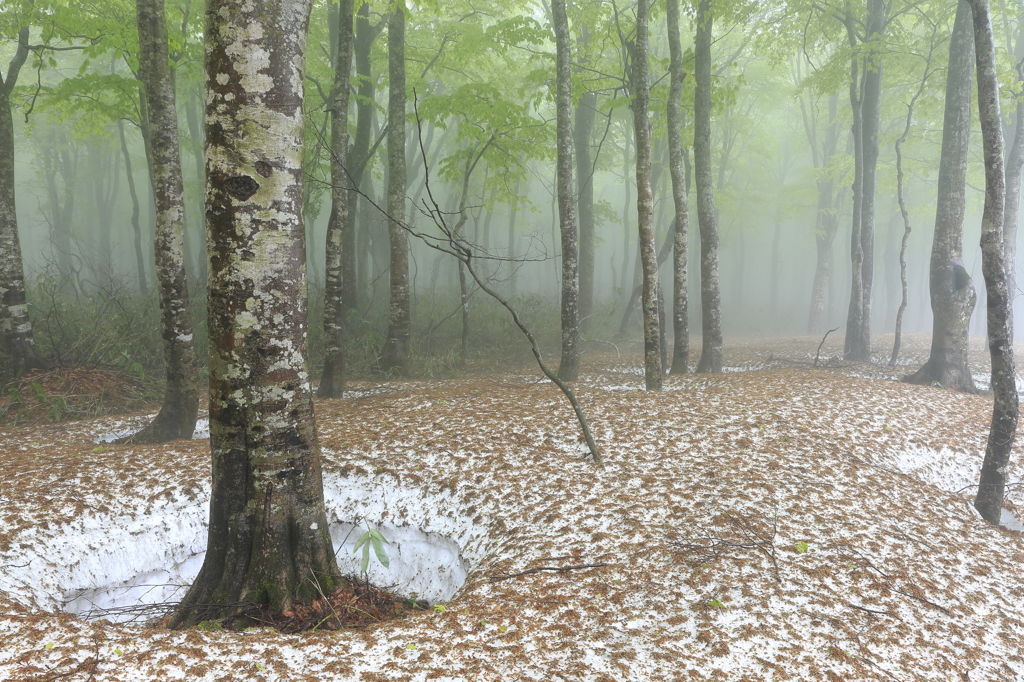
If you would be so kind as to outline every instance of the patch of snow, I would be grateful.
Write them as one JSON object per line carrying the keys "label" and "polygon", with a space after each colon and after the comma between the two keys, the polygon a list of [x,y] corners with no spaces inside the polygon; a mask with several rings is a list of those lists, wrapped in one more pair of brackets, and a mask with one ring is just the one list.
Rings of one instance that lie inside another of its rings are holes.
{"label": "patch of snow", "polygon": [[[210,490],[208,483],[193,500],[184,497],[162,498],[132,517],[89,512],[61,526],[30,529],[24,533],[20,563],[7,565],[0,575],[0,590],[26,606],[47,611],[63,610],[87,619],[105,618],[114,622],[130,622],[138,617],[131,607],[161,604],[181,599],[203,565],[206,547]],[[403,596],[435,602],[449,600],[465,582],[472,562],[486,553],[483,531],[457,510],[457,501],[451,496],[428,495],[422,491],[373,478],[324,474],[325,505],[341,574],[357,575],[361,558],[351,550],[367,525],[379,529],[390,544],[385,547],[391,566],[385,570],[373,556],[368,574],[370,581]]]}
{"label": "patch of snow", "polygon": [[1000,526],[1012,530],[1020,532],[1024,532],[1024,524],[1012,513],[1008,510],[1002,508],[1000,516]]}

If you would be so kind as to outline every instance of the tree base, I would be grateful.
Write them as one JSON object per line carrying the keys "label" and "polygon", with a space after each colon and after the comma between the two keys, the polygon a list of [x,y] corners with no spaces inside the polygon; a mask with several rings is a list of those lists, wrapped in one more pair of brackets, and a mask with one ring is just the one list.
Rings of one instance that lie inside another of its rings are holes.
{"label": "tree base", "polygon": [[163,406],[160,411],[150,424],[134,434],[115,440],[114,443],[131,445],[146,444],[158,444],[180,439],[191,439],[194,434],[198,413],[198,395],[176,399],[167,397]]}
{"label": "tree base", "polygon": [[974,383],[972,375],[966,365],[961,367],[949,362],[931,357],[925,364],[914,373],[901,378],[902,382],[918,385],[935,386],[951,389],[970,394],[977,394],[981,393]]}

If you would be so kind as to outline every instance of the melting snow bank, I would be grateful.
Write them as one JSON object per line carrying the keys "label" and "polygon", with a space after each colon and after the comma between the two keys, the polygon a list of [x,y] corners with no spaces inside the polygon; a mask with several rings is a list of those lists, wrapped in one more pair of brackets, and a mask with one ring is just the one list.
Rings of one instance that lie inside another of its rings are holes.
{"label": "melting snow bank", "polygon": [[[147,509],[129,517],[89,511],[68,524],[30,528],[12,545],[20,548],[19,555],[0,572],[0,590],[27,606],[45,611],[67,611],[87,619],[106,618],[117,623],[136,620],[146,607],[180,600],[202,566],[206,548],[210,489],[207,484],[196,496],[163,498],[138,505]],[[386,537],[390,568],[385,569],[373,558],[368,572],[370,581],[403,596],[435,602],[449,600],[464,584],[471,566],[486,554],[485,530],[457,511],[454,496],[431,495],[418,489],[400,488],[393,478],[346,477],[324,472],[326,510],[340,570],[345,575],[358,574],[360,557],[352,553],[356,540],[369,528],[376,528]]]}

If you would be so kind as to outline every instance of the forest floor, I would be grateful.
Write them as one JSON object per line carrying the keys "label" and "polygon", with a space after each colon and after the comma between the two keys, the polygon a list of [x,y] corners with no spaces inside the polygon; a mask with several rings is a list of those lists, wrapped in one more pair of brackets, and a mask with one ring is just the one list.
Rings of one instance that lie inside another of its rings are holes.
{"label": "forest floor", "polygon": [[[441,593],[466,578],[459,591],[404,619],[335,631],[286,635],[270,629],[169,631],[114,619],[156,612],[114,608],[104,620],[85,620],[60,610],[86,611],[97,587],[113,586],[147,572],[168,596],[201,559],[209,494],[209,448],[202,438],[156,446],[103,445],[96,440],[143,424],[144,415],[0,428],[0,680],[637,680],[792,680],[1007,681],[1024,679],[1024,544],[1021,533],[984,524],[971,505],[991,415],[991,398],[895,382],[927,356],[927,338],[908,338],[903,367],[837,361],[843,339],[830,339],[821,352],[824,366],[812,366],[819,337],[739,341],[726,346],[726,374],[666,376],[664,392],[645,393],[639,355],[588,354],[576,389],[605,458],[603,468],[587,461],[570,408],[557,389],[528,366],[508,371],[474,371],[455,381],[355,383],[345,399],[316,402],[328,515],[336,536],[350,523],[378,529],[391,540],[392,569],[373,564],[370,577],[421,586],[419,596]],[[1006,519],[1024,518],[1017,446]],[[400,566],[404,544],[423,546],[418,565]],[[348,544],[337,554],[344,570],[358,570]],[[976,377],[985,379],[984,346],[977,339]],[[427,534],[414,542],[410,528]]]}

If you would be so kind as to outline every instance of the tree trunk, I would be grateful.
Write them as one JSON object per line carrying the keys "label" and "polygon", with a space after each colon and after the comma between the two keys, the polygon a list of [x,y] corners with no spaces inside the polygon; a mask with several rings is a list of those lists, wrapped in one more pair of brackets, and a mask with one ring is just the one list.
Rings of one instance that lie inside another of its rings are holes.
{"label": "tree trunk", "polygon": [[649,0],[639,0],[636,11],[637,17],[636,39],[631,76],[633,117],[635,133],[638,237],[638,245],[642,270],[642,306],[643,312],[645,385],[647,390],[662,390],[662,370],[657,296],[658,282],[658,269],[653,226],[653,196],[651,182],[651,128],[649,117],[648,44]]}
{"label": "tree trunk", "polygon": [[[1022,173],[1024,169],[1024,94],[1021,90],[1024,85],[1024,68],[1018,66],[1013,122],[1013,140],[1006,158],[1005,181],[1006,189],[1005,212],[1003,232],[1004,258],[1007,265],[1007,289],[1011,298],[1011,313],[1013,306],[1012,302],[1017,296],[1015,260],[1021,191]],[[1016,43],[1015,60],[1020,65],[1024,60],[1024,27],[1020,27]],[[1011,326],[1011,343],[1013,331]]]}
{"label": "tree trunk", "polygon": [[[822,143],[820,157],[818,151],[816,115],[813,111],[804,117],[808,140],[811,145],[815,169],[818,174],[816,181],[818,199],[815,223],[816,267],[812,285],[811,304],[808,325],[808,333],[818,335],[826,330],[826,307],[827,291],[830,283],[832,246],[839,227],[838,211],[834,205],[835,183],[826,170],[837,149],[839,135],[838,126],[838,95],[831,95],[828,102],[829,117],[825,137]],[[801,100],[802,113],[804,108]]]}
{"label": "tree trunk", "polygon": [[10,96],[16,83],[19,71],[28,55],[28,28],[19,30],[17,50],[9,65],[6,75],[0,73],[0,255],[0,342],[6,358],[6,371],[0,371],[0,378],[15,378],[35,368],[45,366],[34,349],[31,321],[28,314],[22,255],[19,238],[15,200],[14,135]]}
{"label": "tree trunk", "polygon": [[190,626],[202,620],[236,616],[247,607],[239,602],[262,604],[278,613],[332,592],[339,578],[323,503],[322,478],[306,359],[306,295],[304,234],[302,218],[302,146],[294,141],[303,139],[303,67],[310,0],[290,0],[262,5],[259,12],[242,12],[232,0],[209,0],[206,30],[206,80],[207,211],[211,259],[209,309],[210,349],[210,410],[213,481],[207,551],[202,570],[170,622],[171,627]]}
{"label": "tree trunk", "polygon": [[684,167],[684,145],[682,135],[681,103],[683,83],[686,75],[683,70],[682,53],[679,36],[679,0],[667,0],[668,37],[670,53],[670,88],[667,109],[667,118],[669,153],[669,165],[675,214],[673,225],[673,321],[674,343],[670,374],[688,373],[689,350],[687,289],[688,285],[687,261],[688,213],[686,178]]}
{"label": "tree trunk", "polygon": [[861,222],[859,233],[861,262],[859,326],[856,331],[856,337],[850,339],[851,329],[847,330],[850,351],[846,354],[849,359],[869,361],[871,353],[871,323],[873,288],[876,180],[879,148],[880,106],[882,87],[882,43],[885,24],[885,0],[868,0],[867,39],[871,46],[865,56],[861,100],[862,147]]}
{"label": "tree trunk", "polygon": [[991,364],[991,379],[994,401],[991,426],[974,505],[984,519],[993,525],[999,523],[1005,490],[1008,463],[1015,438],[1018,418],[1018,400],[1011,333],[1012,325],[1011,297],[1007,287],[1007,264],[1004,260],[1002,232],[1003,228],[1005,194],[1000,106],[995,54],[988,0],[971,0],[978,85],[979,117],[982,133],[986,183],[985,199],[982,217],[981,244],[987,299],[987,315]]}
{"label": "tree trunk", "polygon": [[388,44],[389,78],[387,146],[388,158],[388,182],[387,195],[388,231],[390,250],[389,283],[389,321],[387,335],[380,363],[382,371],[404,376],[408,374],[411,308],[409,283],[408,242],[404,224],[406,193],[405,117],[406,99],[405,70],[405,0],[396,0],[388,19]]}
{"label": "tree trunk", "polygon": [[[597,107],[597,95],[593,92],[586,92],[581,97],[575,109],[575,118],[573,130],[578,193],[579,261],[579,304],[580,334],[587,334],[592,322],[594,296],[595,254],[594,183],[594,162],[591,156],[590,145]],[[587,58],[586,52],[589,41],[589,31],[586,22],[581,22],[578,61],[584,63]]]}
{"label": "tree trunk", "polygon": [[937,184],[936,218],[929,270],[929,288],[933,318],[931,350],[929,360],[913,374],[903,379],[910,383],[929,385],[938,384],[945,387],[969,391],[976,390],[969,366],[968,344],[970,320],[977,300],[975,288],[963,263],[963,229],[965,210],[965,191],[970,138],[974,44],[970,5],[967,0],[960,0],[950,40],[942,143]]}
{"label": "tree trunk", "polygon": [[148,296],[148,286],[144,261],[140,218],[140,205],[135,185],[131,160],[125,136],[123,120],[118,119],[118,127],[122,153],[124,160],[128,187],[132,203],[131,223],[133,232],[133,239],[136,262],[137,273],[141,295],[144,297]]}
{"label": "tree trunk", "polygon": [[573,140],[572,121],[571,44],[565,0],[552,0],[551,8],[556,39],[556,87],[557,155],[556,176],[559,228],[561,240],[562,269],[561,276],[561,356],[557,377],[563,381],[575,381],[579,374],[580,299],[579,264],[573,184]]}
{"label": "tree trunk", "polygon": [[713,194],[711,147],[711,53],[713,22],[709,0],[701,0],[697,6],[695,54],[694,157],[701,258],[702,350],[696,373],[718,373],[722,371],[722,348],[721,307],[718,265],[719,240]]}
{"label": "tree trunk", "polygon": [[[361,276],[368,250],[357,248],[356,218],[359,213],[358,208],[362,207],[363,211],[359,216],[358,229],[365,236],[370,229],[369,221],[364,219],[367,214],[366,200],[360,201],[360,190],[372,196],[372,186],[364,186],[363,177],[372,155],[370,146],[375,102],[375,82],[372,77],[371,60],[372,47],[384,24],[383,20],[373,27],[369,21],[369,3],[361,3],[356,14],[356,30],[354,38],[354,59],[358,81],[356,107],[356,129],[351,148],[346,157],[350,182],[348,226],[343,236],[342,253],[342,317],[347,321],[351,312],[357,311],[366,293],[362,291],[366,278]],[[372,185],[372,180],[365,184]]]}
{"label": "tree trunk", "polygon": [[161,329],[167,381],[161,410],[149,425],[123,442],[152,443],[192,437],[198,412],[197,366],[185,266],[184,243],[185,216],[176,113],[169,66],[166,23],[163,0],[136,0],[140,52],[139,75],[148,112],[151,158],[150,174],[156,204],[155,269],[161,313]]}
{"label": "tree trunk", "polygon": [[[185,107],[186,119],[191,140],[192,153],[199,187],[203,188],[205,172],[205,157],[203,145],[203,132],[199,119],[202,113],[202,102],[200,96],[193,92],[189,96]],[[205,286],[208,275],[208,260],[205,243],[206,239],[205,219],[202,208],[202,193],[198,192],[198,199],[194,213],[199,219],[195,221],[197,225],[197,242],[203,246],[199,250],[198,269],[198,278],[201,286]]]}
{"label": "tree trunk", "polygon": [[346,174],[346,158],[348,139],[348,107],[352,54],[353,0],[339,0],[336,12],[338,23],[336,45],[334,52],[334,78],[331,108],[331,194],[332,206],[327,228],[325,252],[325,301],[324,310],[325,364],[318,390],[320,398],[334,398],[343,396],[346,370],[344,348],[345,314],[342,260],[345,233],[349,228],[349,180]]}

